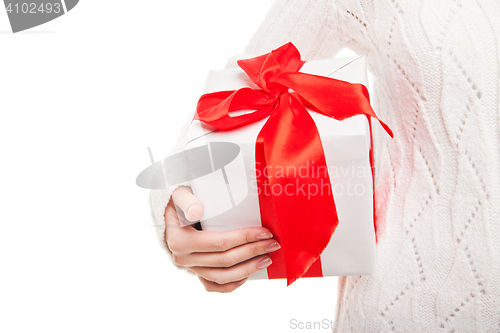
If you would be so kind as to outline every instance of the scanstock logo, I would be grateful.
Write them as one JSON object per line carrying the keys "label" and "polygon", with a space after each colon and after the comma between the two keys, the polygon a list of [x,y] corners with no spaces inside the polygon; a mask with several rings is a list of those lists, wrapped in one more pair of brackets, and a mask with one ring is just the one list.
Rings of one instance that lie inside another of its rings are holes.
{"label": "scanstock logo", "polygon": [[12,30],[14,33],[35,27],[57,18],[65,14],[75,7],[80,0],[4,0],[4,2]]}

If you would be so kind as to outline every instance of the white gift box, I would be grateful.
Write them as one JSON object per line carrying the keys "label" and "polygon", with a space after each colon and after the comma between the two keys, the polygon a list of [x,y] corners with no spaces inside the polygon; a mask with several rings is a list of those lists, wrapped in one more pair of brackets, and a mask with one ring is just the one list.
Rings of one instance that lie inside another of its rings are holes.
{"label": "white gift box", "polygon": [[[339,220],[339,224],[326,248],[320,257],[323,276],[366,275],[374,272],[375,252],[375,237],[373,216],[373,184],[370,160],[370,132],[367,116],[359,115],[340,121],[309,111],[318,129],[325,154]],[[205,205],[205,214],[201,220],[202,230],[226,231],[246,227],[261,226],[255,162],[255,144],[257,135],[268,118],[228,131],[219,131],[197,120],[192,121],[184,151],[184,155],[193,192]],[[330,59],[305,62],[300,72],[330,77],[340,80],[368,85],[365,56]],[[210,71],[203,93],[236,90],[243,87],[258,88],[240,68]],[[267,268],[252,275],[249,279],[268,279]]]}

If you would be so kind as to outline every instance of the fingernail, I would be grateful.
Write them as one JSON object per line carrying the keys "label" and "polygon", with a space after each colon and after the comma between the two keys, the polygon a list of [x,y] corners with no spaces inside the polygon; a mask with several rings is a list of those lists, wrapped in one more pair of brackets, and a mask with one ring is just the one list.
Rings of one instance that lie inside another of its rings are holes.
{"label": "fingernail", "polygon": [[261,260],[258,264],[258,266],[257,264],[258,269],[263,269],[271,265],[272,264],[272,260],[269,258],[268,258]]}
{"label": "fingernail", "polygon": [[191,216],[194,208],[195,209],[199,206],[195,204],[189,207],[187,212],[186,214],[186,218],[189,220],[193,220],[193,218]]}
{"label": "fingernail", "polygon": [[270,244],[264,249],[268,252],[273,252],[281,248],[281,246],[276,242],[274,242]]}
{"label": "fingernail", "polygon": [[265,232],[267,233],[263,233],[258,236],[258,239],[261,240],[269,239],[273,237],[273,234],[269,232]]}
{"label": "fingernail", "polygon": [[238,286],[244,284],[248,279],[248,277],[238,282],[237,283]]}

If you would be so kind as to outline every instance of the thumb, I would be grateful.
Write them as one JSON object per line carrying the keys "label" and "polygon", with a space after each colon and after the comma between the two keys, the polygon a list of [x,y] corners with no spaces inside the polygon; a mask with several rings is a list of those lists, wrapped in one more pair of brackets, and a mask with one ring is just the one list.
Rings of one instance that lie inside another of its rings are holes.
{"label": "thumb", "polygon": [[184,215],[188,222],[195,222],[201,219],[204,213],[204,205],[199,199],[195,197],[190,188],[186,186],[181,186],[172,193],[172,198],[176,206],[182,210],[183,214],[179,215]]}

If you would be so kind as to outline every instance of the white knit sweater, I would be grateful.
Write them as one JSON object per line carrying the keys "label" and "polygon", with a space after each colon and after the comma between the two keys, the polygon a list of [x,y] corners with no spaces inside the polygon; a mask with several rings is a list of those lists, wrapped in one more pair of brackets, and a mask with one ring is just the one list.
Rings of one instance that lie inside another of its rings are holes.
{"label": "white knit sweater", "polygon": [[[379,117],[388,123],[396,135],[392,140],[374,125],[376,181],[376,211],[378,226],[377,267],[375,275],[341,277],[339,287],[338,322],[365,322],[365,326],[344,327],[340,332],[410,332],[409,326],[401,328],[402,323],[415,325],[419,332],[500,332],[500,157],[499,84],[500,0],[278,0],[246,48],[244,57],[265,53],[289,41],[293,42],[306,60],[333,57],[342,47],[348,47],[360,54],[366,54],[370,68],[375,78],[375,86],[372,90],[372,104]],[[170,195],[165,191],[152,191],[150,196],[152,213],[157,224],[160,237],[163,233],[163,212]]]}

